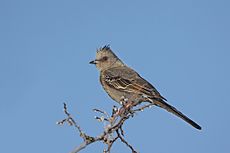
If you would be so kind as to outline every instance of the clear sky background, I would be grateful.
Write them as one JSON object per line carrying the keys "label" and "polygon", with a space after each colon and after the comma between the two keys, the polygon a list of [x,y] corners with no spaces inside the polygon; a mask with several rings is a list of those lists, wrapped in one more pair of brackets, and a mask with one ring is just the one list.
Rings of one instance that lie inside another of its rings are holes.
{"label": "clear sky background", "polygon": [[[98,72],[94,66],[87,63],[94,58],[96,49],[109,43],[116,54],[130,66],[135,69],[145,78],[154,85],[169,102],[202,126],[203,130],[199,131],[164,110],[154,107],[138,114],[135,118],[128,120],[124,127],[126,138],[139,152],[146,153],[229,153],[230,121],[229,101],[230,77],[230,1],[224,0],[124,0],[41,0],[37,1],[31,0],[0,0],[0,140],[0,153],[7,153],[17,152],[22,153],[66,153],[82,142],[74,128],[67,126],[60,127],[54,123],[65,117],[62,111],[63,101],[67,103],[70,110],[87,134],[96,135],[102,131],[103,125],[94,120],[95,113],[91,109],[99,108],[109,112],[115,103],[105,93],[99,83]],[[102,152],[104,145],[97,143],[90,146],[82,152],[87,153]],[[113,153],[130,152],[128,148],[121,143],[116,143],[112,151]]]}

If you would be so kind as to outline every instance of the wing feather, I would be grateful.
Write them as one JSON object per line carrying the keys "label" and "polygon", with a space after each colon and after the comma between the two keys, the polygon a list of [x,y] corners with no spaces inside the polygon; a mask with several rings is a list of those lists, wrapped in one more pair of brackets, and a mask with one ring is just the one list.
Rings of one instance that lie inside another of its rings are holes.
{"label": "wing feather", "polygon": [[154,98],[152,97],[159,98],[166,100],[165,98],[161,96],[159,92],[149,83],[144,79],[136,72],[133,70],[129,68],[125,67],[126,68],[122,68],[116,69],[116,68],[108,70],[104,72],[105,76],[105,83],[112,88],[125,92],[138,94],[143,95],[143,94],[149,97]]}

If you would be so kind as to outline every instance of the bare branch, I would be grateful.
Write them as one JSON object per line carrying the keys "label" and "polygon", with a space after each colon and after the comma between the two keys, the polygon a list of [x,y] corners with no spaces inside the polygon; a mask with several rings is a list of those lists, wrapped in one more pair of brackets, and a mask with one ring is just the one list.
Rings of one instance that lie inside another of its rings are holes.
{"label": "bare branch", "polygon": [[66,103],[62,103],[64,104],[64,109],[63,110],[64,112],[67,116],[68,117],[56,123],[59,125],[63,125],[66,121],[70,126],[74,125],[78,130],[80,134],[80,137],[83,133],[80,127],[75,121],[72,117],[70,113],[68,112]]}
{"label": "bare branch", "polygon": [[109,118],[109,117],[108,113],[99,109],[93,109],[93,111],[98,112],[104,115],[108,118]]}
{"label": "bare branch", "polygon": [[85,141],[77,147],[72,151],[69,153],[77,153],[83,149],[88,145],[90,144],[87,144]]}
{"label": "bare branch", "polygon": [[155,104],[151,103],[150,104],[146,104],[146,105],[140,107],[133,110],[135,112],[142,111],[147,108],[150,108]]}
{"label": "bare branch", "polygon": [[108,145],[107,150],[104,150],[105,153],[110,153],[112,147],[114,143],[118,138],[118,136],[116,137],[111,141],[110,141]]}
{"label": "bare branch", "polygon": [[116,132],[120,140],[128,146],[132,151],[132,153],[137,153],[137,151],[135,151],[135,149],[122,137],[118,130]]}
{"label": "bare branch", "polygon": [[[100,117],[95,117],[98,121],[102,122],[106,121],[105,123],[104,130],[102,133],[95,137],[87,135],[88,134],[84,133],[80,126],[77,123],[72,116],[68,111],[66,103],[64,103],[64,113],[68,117],[56,123],[59,125],[64,125],[62,124],[66,123],[71,126],[74,126],[78,131],[83,141],[80,145],[74,148],[70,153],[77,153],[84,149],[89,145],[95,142],[100,141],[105,144],[107,145],[107,149],[104,150],[104,153],[110,153],[112,147],[115,142],[119,139],[128,147],[132,150],[132,153],[137,153],[133,147],[124,139],[124,131],[122,127],[126,120],[133,116],[135,112],[142,111],[146,108],[148,108],[152,106],[152,104],[145,105],[135,109],[132,108],[138,105],[137,103],[131,104],[133,103],[126,102],[126,105],[123,105],[120,109],[115,106],[113,108],[111,116],[106,112],[99,109],[92,109],[97,113],[99,113],[103,115]],[[115,137],[113,136],[116,135]]]}

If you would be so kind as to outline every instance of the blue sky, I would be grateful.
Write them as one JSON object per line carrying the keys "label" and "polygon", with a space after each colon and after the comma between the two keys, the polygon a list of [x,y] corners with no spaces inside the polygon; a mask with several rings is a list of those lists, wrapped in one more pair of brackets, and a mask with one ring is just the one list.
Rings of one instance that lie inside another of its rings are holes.
{"label": "blue sky", "polygon": [[[91,109],[98,108],[109,111],[115,103],[104,92],[98,81],[98,73],[95,67],[87,63],[94,58],[96,49],[106,44],[110,44],[115,53],[127,64],[138,71],[141,75],[154,85],[169,102],[204,127],[202,131],[198,131],[176,117],[159,108],[154,107],[139,114],[134,118],[127,121],[124,127],[126,138],[140,153],[147,153],[151,152],[162,153],[174,152],[181,153],[207,152],[212,153],[229,153],[230,121],[229,101],[230,79],[230,2],[226,0],[197,0],[189,1],[177,0],[173,1],[167,0],[126,0],[107,1],[103,0],[92,1],[86,0],[41,0],[37,1],[29,0],[0,0],[0,120],[1,124],[0,133],[0,152],[29,152],[38,153],[45,152],[66,153],[70,151],[77,145],[81,143],[81,139],[73,128],[66,126],[60,127],[55,124],[58,120],[64,118],[62,110],[63,102],[67,103],[71,112],[86,132],[93,135],[99,134],[103,128],[102,124],[94,120],[95,113]],[[104,146],[98,142],[81,152],[87,153],[102,152]],[[130,152],[122,143],[116,143],[112,151],[113,153]]]}

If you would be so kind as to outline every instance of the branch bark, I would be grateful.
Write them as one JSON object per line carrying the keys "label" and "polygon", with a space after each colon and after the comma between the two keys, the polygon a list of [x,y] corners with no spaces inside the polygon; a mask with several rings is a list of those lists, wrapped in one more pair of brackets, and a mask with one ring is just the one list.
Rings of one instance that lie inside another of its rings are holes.
{"label": "branch bark", "polygon": [[133,117],[136,112],[143,111],[143,110],[152,106],[152,104],[144,105],[134,109],[134,108],[137,104],[132,105],[128,104],[129,105],[124,105],[120,108],[114,107],[113,108],[111,116],[106,112],[98,109],[92,109],[96,112],[101,114],[102,116],[98,117],[94,117],[99,121],[102,122],[106,122],[103,132],[97,136],[90,136],[83,132],[83,131],[79,125],[68,111],[68,109],[66,103],[64,103],[64,110],[63,108],[64,114],[68,117],[56,123],[59,125],[63,125],[65,123],[76,128],[79,133],[79,135],[83,140],[83,142],[78,146],[73,149],[70,153],[77,153],[84,149],[89,145],[95,142],[101,141],[103,143],[107,145],[106,149],[104,149],[103,153],[110,153],[112,147],[115,142],[119,139],[129,148],[131,149],[132,153],[137,153],[133,146],[132,146],[125,140],[124,135],[124,131],[122,127],[126,120],[127,120],[131,117]]}

